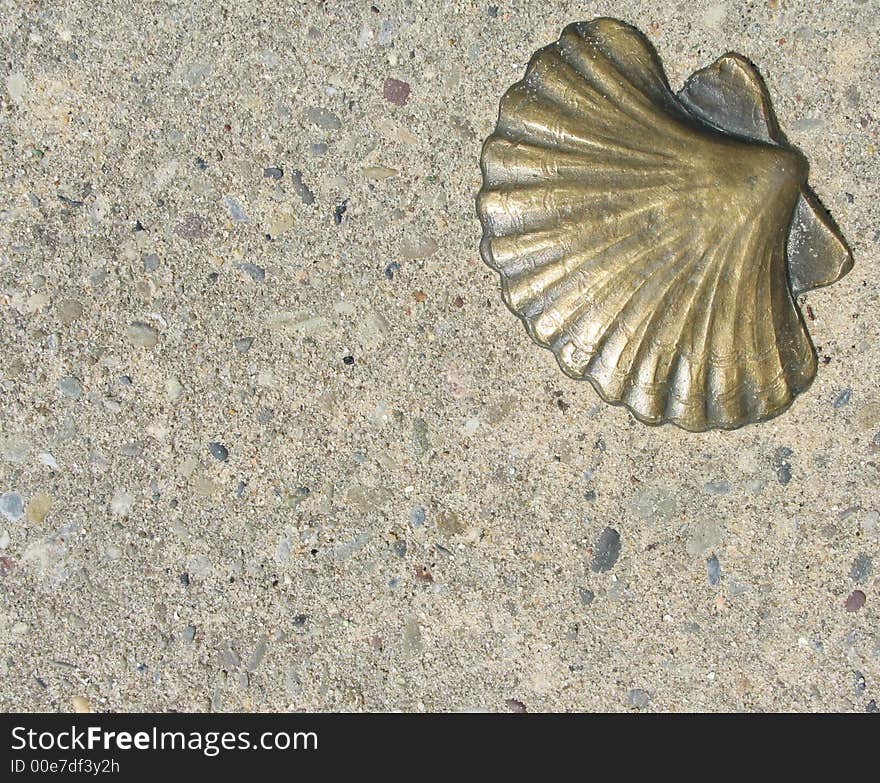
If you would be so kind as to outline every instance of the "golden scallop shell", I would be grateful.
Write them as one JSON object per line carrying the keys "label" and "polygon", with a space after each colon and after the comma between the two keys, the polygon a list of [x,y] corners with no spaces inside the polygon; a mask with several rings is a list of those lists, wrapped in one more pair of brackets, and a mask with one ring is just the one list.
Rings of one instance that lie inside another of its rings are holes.
{"label": "golden scallop shell", "polygon": [[482,151],[483,185],[476,203],[484,231],[480,250],[486,263],[500,273],[505,304],[522,320],[533,341],[553,351],[562,369],[573,378],[589,380],[606,402],[626,405],[639,420],[651,424],[670,422],[689,430],[730,429],[778,415],[811,383],[816,371],[816,354],[794,297],[801,292],[836,281],[852,267],[852,256],[836,227],[806,184],[808,163],[780,132],[765,85],[752,64],[733,53],[691,76],[677,96],[671,91],[658,56],[641,32],[617,20],[603,18],[567,26],[558,41],[535,53],[523,78],[502,97],[497,125]]}

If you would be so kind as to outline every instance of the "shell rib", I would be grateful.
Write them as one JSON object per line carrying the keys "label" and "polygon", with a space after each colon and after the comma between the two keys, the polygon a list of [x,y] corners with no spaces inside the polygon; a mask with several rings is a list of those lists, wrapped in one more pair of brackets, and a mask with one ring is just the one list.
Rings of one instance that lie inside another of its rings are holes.
{"label": "shell rib", "polygon": [[589,380],[607,402],[626,405],[638,419],[651,424],[670,422],[690,430],[736,427],[777,415],[812,382],[817,358],[792,294],[837,280],[853,264],[848,249],[806,183],[808,167],[802,155],[788,145],[779,130],[762,80],[746,60],[730,54],[691,77],[677,97],[670,89],[657,55],[639,31],[613,19],[568,25],[558,41],[533,55],[523,80],[510,88],[502,99],[496,131],[485,141],[482,157],[483,187],[476,202],[484,230],[480,251],[487,264],[500,273],[504,302],[523,322],[532,340],[553,351],[563,370],[573,378]]}

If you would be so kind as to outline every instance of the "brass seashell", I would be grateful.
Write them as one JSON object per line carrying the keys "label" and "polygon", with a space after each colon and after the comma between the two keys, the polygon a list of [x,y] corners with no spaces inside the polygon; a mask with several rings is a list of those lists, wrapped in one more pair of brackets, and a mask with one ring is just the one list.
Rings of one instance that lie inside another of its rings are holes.
{"label": "brass seashell", "polygon": [[476,202],[483,229],[481,255],[500,274],[505,304],[521,319],[533,341],[553,351],[562,369],[574,379],[588,379],[606,402],[626,405],[639,420],[649,424],[671,422],[688,430],[731,429],[777,416],[811,383],[816,371],[816,354],[795,299],[799,293],[836,281],[852,267],[851,252],[831,219],[807,185],[808,162],[781,134],[766,87],[753,65],[740,55],[728,54],[691,76],[677,95],[672,93],[656,51],[638,30],[617,20],[602,18],[566,26],[559,40],[534,54],[523,78],[502,97],[497,125],[482,150],[483,185]]}

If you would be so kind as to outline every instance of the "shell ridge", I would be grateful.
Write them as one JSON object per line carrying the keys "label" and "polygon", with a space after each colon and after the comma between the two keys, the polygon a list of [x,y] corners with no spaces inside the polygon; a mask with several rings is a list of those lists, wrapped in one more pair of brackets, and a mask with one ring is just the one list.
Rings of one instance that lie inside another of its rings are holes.
{"label": "shell ridge", "polygon": [[567,37],[565,31],[557,43],[564,59],[584,77],[585,82],[609,103],[615,105],[617,109],[644,128],[656,131],[659,121],[667,132],[671,131],[677,137],[681,136],[678,126],[673,120],[658,104],[640,91],[630,86],[625,77],[621,79],[610,78],[606,69],[601,68],[600,61],[608,63],[617,75],[623,75],[600,51],[578,36]]}
{"label": "shell ridge", "polygon": [[[692,252],[688,261],[682,265],[675,277],[658,296],[658,305],[650,311],[642,330],[643,337],[629,361],[627,374],[631,379],[631,385],[639,390],[645,387],[641,379],[641,369],[645,364],[649,355],[653,354],[657,359],[653,364],[651,374],[653,386],[661,385],[669,387],[669,371],[680,348],[676,340],[671,343],[662,343],[658,340],[645,339],[644,336],[650,334],[653,326],[669,314],[669,309],[666,305],[671,291],[682,284],[683,280],[690,276],[694,269],[705,263],[709,248],[705,248],[700,252]],[[657,366],[664,353],[670,354],[670,361],[666,373],[659,381],[657,375]],[[651,350],[659,347],[661,350]]]}
{"label": "shell ridge", "polygon": [[[602,274],[595,282],[593,290],[582,291],[586,301],[582,304],[595,303],[599,299],[598,295],[604,288],[608,281],[608,272],[606,268],[609,263],[613,263],[622,256],[619,251],[624,243],[635,244],[637,250],[639,237],[632,234],[625,234],[616,238],[600,251],[596,253],[577,269],[573,279],[585,277],[589,274],[597,275]],[[565,302],[565,294],[571,295],[571,287],[566,288],[565,279],[543,292],[543,299],[554,308]],[[628,256],[633,262],[655,250],[656,246],[642,249],[641,253],[634,256]],[[569,318],[575,318],[579,315],[579,311],[575,310],[569,313]]]}
{"label": "shell ridge", "polygon": [[[568,142],[575,154],[581,150],[598,148],[597,152],[604,154],[608,148],[614,149],[623,155],[632,158],[667,161],[671,159],[670,153],[659,150],[652,151],[639,148],[628,147],[613,137],[597,131],[594,119],[596,112],[586,114],[572,112],[568,106],[558,103],[552,96],[540,95],[560,110],[557,114],[568,120],[564,131],[561,123],[556,129],[542,124],[533,118],[525,117],[519,118],[531,138],[543,140],[544,136],[550,135],[556,143],[563,138],[565,132],[572,141]],[[515,108],[521,110],[527,106],[532,111],[536,110],[535,94],[530,93],[524,82],[519,82],[511,87],[502,99],[502,110],[499,122],[517,118]],[[504,124],[502,131],[517,133],[509,126]],[[603,104],[599,104],[597,112],[608,107]]]}
{"label": "shell ridge", "polygon": [[[576,37],[591,51],[601,56],[623,80],[626,89],[633,88],[646,99],[647,104],[657,107],[658,99],[663,106],[676,103],[669,85],[662,64],[650,43],[640,31],[633,27],[622,23],[606,24],[595,21],[580,27],[576,27],[569,37]],[[640,54],[629,51],[624,52],[630,56],[630,60],[622,60],[618,58],[621,37],[641,50]],[[561,46],[566,37],[566,29],[557,43]],[[648,92],[641,88],[646,85],[650,87]],[[647,81],[643,82],[645,76]]]}
{"label": "shell ridge", "polygon": [[[740,295],[748,288],[743,283],[748,268],[747,249],[753,250],[749,255],[758,257],[766,252],[765,246],[754,247],[754,237],[758,234],[760,221],[750,220],[745,215],[734,233],[729,236],[725,249],[724,262],[718,265],[718,272],[707,308],[708,318],[702,338],[701,365],[706,369],[702,383],[705,397],[704,406],[707,420],[727,421],[726,406],[718,405],[719,413],[710,413],[711,399],[713,395],[721,400],[738,396],[741,385],[746,384],[742,370],[743,355],[741,350],[732,351],[720,349],[718,345],[720,339],[727,340],[732,347],[738,344],[735,338],[737,325],[740,320]],[[735,368],[734,382],[722,373],[724,385],[711,390],[710,384],[717,383],[717,373],[726,366]],[[716,306],[717,297],[729,298],[732,293],[734,300],[728,311],[722,314]],[[730,333],[714,328],[720,315],[725,315],[731,324]],[[723,286],[718,284],[721,274],[731,274],[731,268],[734,276]],[[745,416],[751,419],[755,414],[752,406],[746,401]],[[734,254],[731,262],[731,248]]]}
{"label": "shell ridge", "polygon": [[[568,152],[558,152],[549,147],[536,145],[526,142],[513,142],[500,136],[493,138],[493,145],[485,155],[484,177],[488,188],[494,189],[520,181],[527,176],[529,184],[541,184],[546,185],[554,180],[568,182],[599,178],[612,173],[619,174],[624,162],[617,159],[602,163],[586,154],[576,154]],[[649,161],[640,161],[639,165],[643,171],[636,171],[633,176],[641,180],[664,177],[664,181],[668,181],[674,170],[669,166]],[[551,164],[541,161],[553,151],[560,159]]]}
{"label": "shell ridge", "polygon": [[[592,121],[607,127],[613,127],[613,122],[600,116],[603,111],[611,107],[620,123],[621,117],[629,126],[637,128],[644,127],[642,122],[629,116],[618,103],[610,103],[585,80],[582,75],[563,55],[559,46],[554,45],[541,52],[540,57],[533,57],[529,64],[526,78],[519,83],[525,90],[539,94],[568,113],[584,114],[590,115]],[[554,83],[563,79],[568,83],[560,86],[566,91],[560,95],[554,88]],[[566,95],[572,95],[584,105],[572,105],[571,99],[566,100]]]}
{"label": "shell ridge", "polygon": [[[631,233],[616,237],[609,241],[605,240],[599,244],[582,244],[590,239],[590,235],[582,231],[577,242],[572,243],[567,252],[563,253],[557,258],[545,264],[545,267],[552,268],[562,264],[567,272],[581,271],[583,267],[596,263],[603,263],[608,260],[606,254],[622,243],[633,239]],[[519,282],[533,274],[534,266],[515,274],[508,274],[509,282]],[[545,293],[551,295],[555,292],[549,285]],[[572,263],[576,258],[579,263]]]}
{"label": "shell ridge", "polygon": [[[713,312],[713,302],[718,290],[717,282],[724,269],[724,264],[714,262],[718,258],[724,258],[723,254],[733,243],[736,232],[722,237],[703,257],[702,272],[698,284],[694,286],[690,295],[682,304],[683,312],[678,318],[678,327],[673,340],[669,343],[684,359],[688,368],[688,397],[681,397],[673,389],[672,393],[683,407],[693,414],[697,405],[702,415],[700,427],[705,427],[709,419],[706,404],[705,367],[700,358],[704,351],[704,342]],[[711,288],[711,293],[708,304],[698,313],[699,319],[692,316],[695,307],[698,302],[705,304],[706,291]],[[694,376],[695,366],[698,374]]]}
{"label": "shell ridge", "polygon": [[[623,290],[624,286],[618,275],[608,275],[596,283],[594,288],[584,293],[584,302],[579,306],[571,311],[568,317],[573,326],[579,322],[583,315],[583,307],[585,303],[593,304],[602,302],[605,298],[605,294],[609,289]],[[607,338],[607,333],[609,329],[609,321],[613,323],[617,311],[610,313],[603,308],[600,312],[604,317],[600,327],[599,341],[588,344],[572,329],[571,334],[572,341],[578,348],[586,353],[595,355],[599,353],[603,335]],[[630,269],[638,261],[646,256],[656,253],[669,244],[675,244],[682,236],[676,234],[667,238],[658,244],[643,248],[642,252],[636,252],[629,257],[631,262]],[[657,263],[658,267],[662,268],[674,262],[675,256],[670,256]],[[649,279],[646,275],[638,287],[645,284]],[[627,239],[634,240],[638,237],[628,236]],[[630,278],[626,282],[633,282]],[[624,274],[629,271],[625,269]]]}
{"label": "shell ridge", "polygon": [[[637,324],[631,327],[631,336],[628,344],[614,361],[619,390],[615,396],[619,396],[621,400],[633,399],[634,390],[649,394],[651,409],[644,408],[639,401],[633,400],[634,407],[639,408],[643,414],[655,417],[653,398],[657,388],[664,386],[666,382],[657,380],[655,362],[650,372],[650,379],[646,378],[645,365],[646,351],[657,344],[647,336],[652,323],[663,316],[669,292],[675,289],[698,261],[699,256],[688,247],[685,253],[675,258],[679,263],[677,269],[672,264],[673,274],[664,281],[666,285],[657,293],[657,306],[652,310],[647,310]],[[620,309],[618,318],[625,323],[627,318],[627,313],[633,306],[649,281],[645,279],[638,287]],[[622,359],[627,348],[629,351],[624,364]],[[603,357],[603,363],[608,364],[609,357]],[[658,360],[664,351],[656,352]]]}
{"label": "shell ridge", "polygon": [[[774,287],[773,283],[774,269],[772,254],[762,268],[757,293],[762,307],[755,310],[758,316],[764,314],[763,318],[754,318],[757,327],[759,321],[770,322],[762,327],[761,333],[772,334],[776,337],[772,342],[775,348],[774,357],[774,374],[770,383],[764,384],[767,390],[767,401],[772,405],[785,404],[792,395],[790,387],[791,381],[783,351],[788,343],[788,336],[795,338],[801,336],[790,332],[790,317],[793,304],[786,284],[780,294],[788,300],[789,308],[784,306],[777,308],[774,299]],[[769,316],[775,312],[787,320],[782,325],[775,319]],[[780,378],[783,382],[780,389]],[[772,396],[775,390],[777,396]]]}

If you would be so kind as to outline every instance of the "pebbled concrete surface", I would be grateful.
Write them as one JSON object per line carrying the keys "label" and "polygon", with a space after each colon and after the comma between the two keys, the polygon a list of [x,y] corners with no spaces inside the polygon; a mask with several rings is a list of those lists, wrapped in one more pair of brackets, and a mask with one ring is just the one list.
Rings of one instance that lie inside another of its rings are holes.
{"label": "pebbled concrete surface", "polygon": [[[7,711],[138,710],[876,710],[880,694],[880,328],[878,324],[878,18],[872,2],[503,3],[235,3],[7,2],[0,13],[0,638],[0,708]],[[495,275],[478,260],[479,145],[494,125],[498,100],[536,48],[553,40],[568,21],[615,15],[644,29],[660,52],[673,86],[728,49],[755,61],[768,82],[783,129],[811,161],[811,182],[855,250],[856,268],[841,283],[807,295],[805,312],[823,363],[813,385],[781,419],[735,432],[698,435],[644,427],[559,372],[550,353],[534,347],[502,304]]]}

